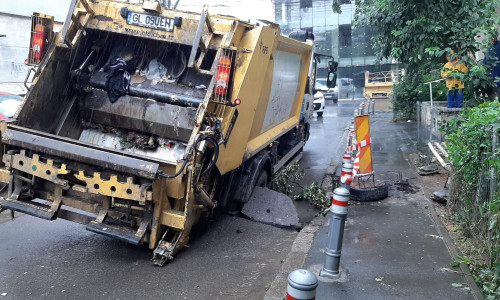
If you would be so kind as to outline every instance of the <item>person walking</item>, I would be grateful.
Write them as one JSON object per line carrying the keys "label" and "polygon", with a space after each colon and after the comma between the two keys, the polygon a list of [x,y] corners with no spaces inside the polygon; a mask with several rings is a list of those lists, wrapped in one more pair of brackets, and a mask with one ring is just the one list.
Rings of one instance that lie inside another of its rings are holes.
{"label": "person walking", "polygon": [[[441,73],[442,78],[446,79],[446,85],[449,91],[447,95],[448,108],[461,108],[463,101],[463,90],[465,86],[463,82],[459,80],[460,73],[464,74],[468,73],[468,69],[464,63],[459,61],[458,57],[453,58],[447,57],[448,62],[444,66]],[[452,56],[454,53],[452,50],[451,52]]]}

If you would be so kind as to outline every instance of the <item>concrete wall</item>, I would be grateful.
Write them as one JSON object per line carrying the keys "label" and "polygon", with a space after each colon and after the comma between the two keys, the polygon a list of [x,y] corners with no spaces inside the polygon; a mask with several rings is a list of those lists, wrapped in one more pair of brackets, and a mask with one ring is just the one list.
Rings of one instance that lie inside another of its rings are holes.
{"label": "concrete wall", "polygon": [[444,133],[441,129],[444,127],[446,127],[449,121],[456,118],[463,110],[462,108],[447,108],[447,101],[434,101],[432,107],[430,102],[419,102],[417,109],[419,125],[423,126],[429,130],[440,141],[444,139]]}
{"label": "concrete wall", "polygon": [[28,56],[30,36],[31,17],[27,17],[0,13],[0,41],[0,91],[17,93],[23,90],[22,84],[29,68],[23,63]]}

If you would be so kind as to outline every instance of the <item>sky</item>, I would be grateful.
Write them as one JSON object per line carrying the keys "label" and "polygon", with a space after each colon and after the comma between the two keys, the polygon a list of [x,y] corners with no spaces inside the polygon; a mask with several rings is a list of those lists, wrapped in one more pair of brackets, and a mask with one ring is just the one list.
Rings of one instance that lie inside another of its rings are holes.
{"label": "sky", "polygon": [[[201,12],[203,4],[209,5],[209,13],[231,15],[245,20],[250,19],[258,19],[273,20],[271,0],[251,0],[251,6],[248,1],[240,0],[207,0],[203,1],[195,0],[180,0],[178,9],[190,11]],[[18,0],[12,1],[4,0],[0,0],[0,12],[8,13],[26,16],[30,16],[34,12],[39,12],[54,16],[57,21],[64,21],[66,17],[70,2],[70,0]],[[176,0],[171,1],[175,3]]]}

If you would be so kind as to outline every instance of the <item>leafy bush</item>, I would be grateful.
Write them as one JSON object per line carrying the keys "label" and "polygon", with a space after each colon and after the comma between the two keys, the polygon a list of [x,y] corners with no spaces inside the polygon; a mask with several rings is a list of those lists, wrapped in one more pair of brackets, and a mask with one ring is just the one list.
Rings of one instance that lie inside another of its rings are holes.
{"label": "leafy bush", "polygon": [[[330,199],[326,196],[317,182],[313,182],[312,184],[303,187],[298,183],[305,176],[305,170],[303,169],[299,170],[299,163],[295,163],[286,167],[276,174],[273,179],[272,189],[287,195],[296,201],[307,200],[312,205],[320,210],[319,214],[323,216],[326,215],[331,205]],[[292,194],[294,187],[299,187],[303,189],[296,195],[294,197]]]}
{"label": "leafy bush", "polygon": [[306,185],[303,189],[298,195],[294,196],[294,200],[307,200],[312,205],[320,210],[320,216],[326,216],[331,206],[331,200],[326,196],[321,188],[317,182],[314,182],[310,185]]}
{"label": "leafy bush", "polygon": [[290,197],[292,196],[292,192],[294,187],[301,187],[299,182],[305,175],[305,169],[299,170],[299,165],[297,161],[295,163],[284,168],[279,172],[273,176],[272,185],[272,189],[278,192],[285,194]]}
{"label": "leafy bush", "polygon": [[[427,64],[423,64],[420,68],[409,72],[408,75],[402,78],[400,83],[393,86],[394,96],[392,100],[393,109],[396,116],[395,120],[401,120],[416,119],[416,103],[420,101],[430,101],[430,92],[429,85],[423,83],[434,81],[440,79],[440,69],[434,69],[436,64],[428,62]],[[432,84],[433,94],[433,101],[445,101],[446,97],[447,89],[444,82],[440,82]]]}
{"label": "leafy bush", "polygon": [[483,103],[478,107],[465,110],[460,118],[449,122],[447,133],[449,158],[453,165],[451,193],[448,203],[450,211],[461,224],[465,235],[476,240],[481,244],[478,252],[485,252],[488,257],[486,264],[479,263],[475,265],[470,262],[472,268],[475,273],[474,277],[479,286],[483,288],[483,293],[493,300],[500,295],[500,226],[498,220],[500,216],[500,145],[492,143],[500,132],[500,105],[498,101]]}

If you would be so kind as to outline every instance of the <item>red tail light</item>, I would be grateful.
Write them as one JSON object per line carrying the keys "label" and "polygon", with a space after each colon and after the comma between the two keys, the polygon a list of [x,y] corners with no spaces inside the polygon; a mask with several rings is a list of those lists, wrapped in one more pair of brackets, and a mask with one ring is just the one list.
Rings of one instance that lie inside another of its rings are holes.
{"label": "red tail light", "polygon": [[33,37],[32,44],[33,54],[33,58],[36,60],[41,60],[43,56],[43,54],[45,43],[45,28],[43,25],[39,24],[35,26],[35,31]]}
{"label": "red tail light", "polygon": [[224,96],[226,95],[228,86],[230,73],[231,61],[227,56],[224,56],[220,58],[216,76],[217,81],[216,84],[216,94],[219,95]]}

